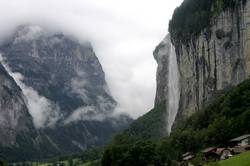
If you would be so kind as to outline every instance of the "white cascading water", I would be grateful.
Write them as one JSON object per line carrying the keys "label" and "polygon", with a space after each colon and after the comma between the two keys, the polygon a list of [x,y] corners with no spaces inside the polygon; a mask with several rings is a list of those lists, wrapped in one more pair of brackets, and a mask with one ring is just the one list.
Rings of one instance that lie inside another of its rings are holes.
{"label": "white cascading water", "polygon": [[178,111],[179,105],[180,94],[179,85],[179,72],[177,62],[176,54],[174,46],[171,43],[171,48],[169,58],[169,64],[168,85],[168,108],[167,127],[167,131],[170,135],[171,131],[171,129],[175,120]]}

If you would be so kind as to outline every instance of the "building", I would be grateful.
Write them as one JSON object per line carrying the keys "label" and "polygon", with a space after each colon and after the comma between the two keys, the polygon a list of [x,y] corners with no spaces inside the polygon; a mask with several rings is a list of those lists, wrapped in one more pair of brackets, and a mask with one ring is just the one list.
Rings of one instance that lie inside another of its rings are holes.
{"label": "building", "polygon": [[250,138],[250,134],[246,135],[243,135],[239,137],[235,138],[231,140],[230,139],[230,144],[234,146],[246,147],[247,146],[250,144],[250,140],[249,142]]}
{"label": "building", "polygon": [[235,146],[233,149],[233,153],[235,154],[239,154],[245,152],[247,150],[246,147],[240,146]]}
{"label": "building", "polygon": [[243,135],[239,137],[233,139],[229,141],[230,147],[234,148],[233,149],[233,153],[235,154],[239,154],[244,152],[250,149],[250,134],[246,134],[248,135]]}
{"label": "building", "polygon": [[202,155],[203,154],[205,162],[206,161],[215,161],[220,160],[220,155],[216,153],[217,148],[215,147],[210,147],[208,148],[207,148],[201,151]]}
{"label": "building", "polygon": [[215,147],[210,147],[208,148],[207,148],[201,151],[201,153],[205,154],[214,153],[215,153],[217,148]]}
{"label": "building", "polygon": [[222,160],[229,159],[227,158],[234,156],[232,155],[233,149],[231,148],[217,148],[216,151],[217,154],[220,155],[220,159]]}

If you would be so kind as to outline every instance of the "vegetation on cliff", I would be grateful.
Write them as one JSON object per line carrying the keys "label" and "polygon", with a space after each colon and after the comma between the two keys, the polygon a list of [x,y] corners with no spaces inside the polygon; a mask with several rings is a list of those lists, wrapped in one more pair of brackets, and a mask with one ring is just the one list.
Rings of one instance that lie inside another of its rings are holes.
{"label": "vegetation on cliff", "polygon": [[[201,151],[200,150],[209,146],[216,146],[223,145],[229,141],[230,139],[246,133],[250,133],[250,79],[233,88],[219,97],[211,104],[201,112],[196,113],[175,129],[169,137],[156,139],[156,137],[141,137],[139,132],[133,132],[136,126],[143,126],[143,123],[147,125],[147,121],[142,121],[145,123],[134,122],[133,127],[127,130],[114,138],[113,143],[108,146],[104,153],[102,160],[102,164],[105,166],[112,166],[135,165],[135,163],[139,163],[142,165],[163,165],[167,163],[172,163],[176,160],[180,160],[180,155],[188,151],[195,153]],[[153,121],[148,121],[152,127],[157,120]],[[152,111],[151,114],[157,113],[156,111]],[[153,132],[153,130],[147,130],[147,132]],[[159,109],[163,109],[163,107],[159,107]],[[157,110],[160,112],[165,110]],[[140,127],[142,132],[143,128]]]}
{"label": "vegetation on cliff", "polygon": [[[136,140],[145,139],[156,139],[167,135],[167,131],[165,123],[166,123],[166,106],[165,101],[163,101],[153,109],[149,112],[132,123],[129,128],[124,131],[123,133],[117,135],[114,140],[118,143],[120,143],[120,141],[132,142]],[[124,136],[128,138],[124,139]]]}
{"label": "vegetation on cliff", "polygon": [[[245,4],[247,0],[184,0],[184,1],[181,6],[175,9],[172,19],[169,23],[169,31],[173,40],[179,42],[184,42],[184,43],[188,41],[193,37],[200,35],[201,31],[205,30],[206,28],[210,26],[211,20],[212,18],[217,16],[219,14],[224,10],[230,9],[234,9],[235,7],[240,5],[241,3]],[[204,35],[209,36],[209,31]]]}

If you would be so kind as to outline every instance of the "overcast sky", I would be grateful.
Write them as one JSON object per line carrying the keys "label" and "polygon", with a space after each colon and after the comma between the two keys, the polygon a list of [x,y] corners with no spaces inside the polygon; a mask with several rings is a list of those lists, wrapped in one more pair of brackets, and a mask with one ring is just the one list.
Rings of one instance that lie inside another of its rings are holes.
{"label": "overcast sky", "polygon": [[90,40],[106,74],[106,78],[113,96],[118,101],[121,110],[127,112],[135,118],[149,111],[153,106],[155,96],[156,82],[156,64],[152,54],[154,49],[167,33],[168,26],[168,22],[172,15],[174,9],[179,6],[182,0],[0,0],[0,41],[10,34],[17,25],[29,23],[42,25],[57,31],[62,31],[68,34],[73,35],[80,40],[86,39]]}

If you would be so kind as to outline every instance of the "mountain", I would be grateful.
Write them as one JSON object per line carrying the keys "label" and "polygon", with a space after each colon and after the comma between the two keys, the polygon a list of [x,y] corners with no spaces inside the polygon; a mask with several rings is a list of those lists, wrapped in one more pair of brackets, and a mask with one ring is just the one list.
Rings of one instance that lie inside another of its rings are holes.
{"label": "mountain", "polygon": [[[0,51],[2,55],[2,62],[6,76],[5,82],[12,82],[13,86],[8,89],[6,85],[2,85],[4,90],[12,94],[7,100],[6,96],[0,95],[1,102],[8,102],[6,106],[2,105],[0,110],[7,108],[5,112],[10,115],[20,112],[20,118],[25,119],[17,126],[11,126],[12,119],[7,119],[4,128],[14,128],[16,131],[19,127],[31,134],[34,130],[34,135],[27,134],[23,134],[27,137],[18,140],[15,134],[11,144],[6,146],[3,139],[0,140],[1,145],[0,152],[5,158],[26,160],[27,159],[44,158],[75,153],[83,151],[91,147],[103,145],[108,142],[113,134],[126,127],[133,120],[125,114],[115,115],[114,111],[117,104],[111,95],[108,87],[102,67],[89,42],[85,42],[81,43],[72,37],[67,36],[61,33],[52,33],[44,28],[34,25],[25,25],[18,27],[16,31],[10,39],[0,46]],[[34,142],[28,147],[21,147],[24,142]],[[2,134],[1,132],[0,137],[11,137],[11,133]],[[18,157],[11,155],[13,152],[19,153]],[[16,106],[19,102],[9,102],[19,100],[21,104]],[[33,156],[28,155],[32,151]],[[23,126],[26,124],[27,130]]]}

